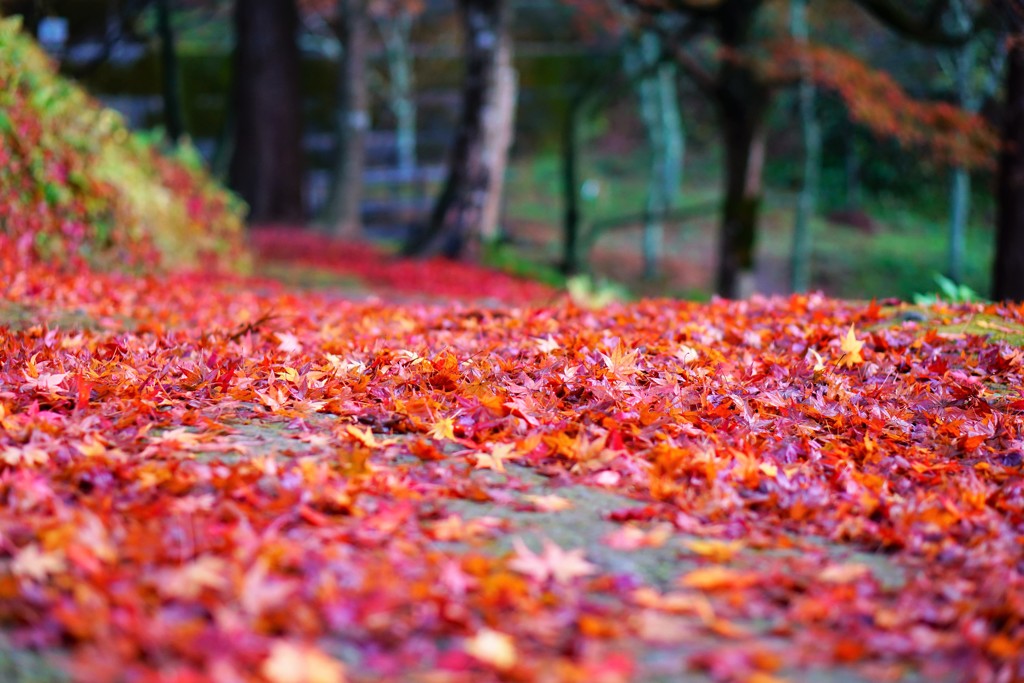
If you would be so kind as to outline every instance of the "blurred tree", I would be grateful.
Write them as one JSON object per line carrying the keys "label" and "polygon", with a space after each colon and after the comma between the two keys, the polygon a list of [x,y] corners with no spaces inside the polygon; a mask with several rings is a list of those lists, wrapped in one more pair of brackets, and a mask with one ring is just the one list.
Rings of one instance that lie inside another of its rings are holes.
{"label": "blurred tree", "polygon": [[[1006,51],[1003,45],[1005,36],[988,31],[959,46],[939,55],[940,64],[951,80],[956,102],[966,111],[977,114],[985,100],[996,92],[1005,62]],[[970,169],[961,164],[955,164],[951,173],[949,240],[947,266],[947,276],[956,283],[962,283],[967,224],[970,209],[971,183]],[[951,22],[960,29],[969,29],[971,0],[951,0]]]}
{"label": "blurred tree", "polygon": [[650,170],[643,216],[642,249],[645,277],[649,279],[658,276],[658,263],[663,246],[664,222],[672,211],[681,186],[686,134],[682,122],[675,64],[669,59],[661,35],[638,25],[635,14],[616,0],[560,0],[573,10],[580,35],[595,57],[604,54],[621,54],[623,69],[610,75],[598,60],[588,60],[582,71],[567,78],[568,102],[562,127],[563,255],[561,266],[565,274],[574,274],[584,266],[585,254],[599,233],[593,225],[589,234],[581,235],[582,214],[580,205],[579,132],[583,120],[600,108],[618,100],[623,88],[632,88],[636,94],[650,152]]}
{"label": "blurred tree", "polygon": [[[371,4],[371,14],[384,45],[388,76],[387,96],[389,109],[395,120],[396,132],[396,159],[402,182],[411,183],[415,175],[417,164],[417,109],[415,101],[413,59],[411,40],[414,21],[424,10],[424,0],[373,0]],[[406,185],[404,189],[408,191],[410,186]]]}
{"label": "blurred tree", "polygon": [[[802,54],[798,61],[799,76],[798,95],[798,104],[803,146],[804,161],[800,188],[795,213],[790,268],[792,292],[805,292],[810,282],[810,269],[812,249],[811,224],[817,204],[819,182],[822,159],[822,134],[816,110],[816,94],[810,66]],[[809,43],[808,0],[790,0],[790,33],[797,47],[805,49]]]}
{"label": "blurred tree", "polygon": [[[462,257],[479,246],[482,236],[494,230],[484,222],[490,219],[487,207],[495,201],[494,195],[501,192],[501,179],[494,176],[501,170],[494,163],[496,157],[503,162],[507,150],[492,138],[499,135],[511,141],[511,133],[501,129],[512,124],[512,115],[493,114],[500,118],[502,125],[488,126],[488,113],[495,106],[504,68],[511,68],[508,8],[504,0],[458,0],[458,7],[464,34],[464,67],[461,110],[455,138],[449,154],[447,177],[425,226],[413,234],[405,245],[404,252],[411,255],[439,254],[452,258]],[[487,149],[496,150],[489,159]]]}
{"label": "blurred tree", "polygon": [[182,108],[178,60],[174,28],[172,22],[172,13],[171,0],[156,0],[157,30],[160,40],[162,94],[164,107],[164,123],[167,137],[175,145],[185,132]]}
{"label": "blurred tree", "polygon": [[298,10],[295,0],[236,0],[234,11],[235,41],[232,112],[234,124],[234,150],[229,173],[229,184],[250,206],[250,222],[300,222],[303,218],[303,184],[302,111],[299,85]]}
{"label": "blurred tree", "polygon": [[[489,86],[483,112],[483,129],[482,160],[489,182],[480,220],[479,235],[482,242],[487,243],[497,240],[501,235],[501,214],[508,158],[514,140],[516,107],[518,99],[518,75],[513,62],[513,43],[509,29],[512,16],[504,16],[501,20],[502,26],[499,32],[497,49],[491,69]],[[507,4],[504,12],[511,15],[511,7]]]}
{"label": "blurred tree", "polygon": [[635,86],[646,131],[651,156],[642,244],[645,278],[652,279],[658,275],[658,262],[663,246],[664,221],[673,208],[682,183],[685,138],[679,107],[679,98],[676,85],[676,66],[671,62],[664,60],[660,37],[652,31],[644,31],[627,42],[625,52],[627,72],[637,78]]}
{"label": "blurred tree", "polygon": [[1024,301],[1024,4],[1017,0],[1000,0],[1000,8],[1009,36],[1007,43],[1007,67],[1005,71],[1005,109],[1002,133],[1002,145],[997,174],[997,224],[992,296],[998,300]]}
{"label": "blurred tree", "polygon": [[[885,102],[868,100],[873,90],[889,89],[905,102],[910,102],[892,80],[874,76],[863,64],[829,49],[793,49],[791,44],[771,55],[772,34],[761,11],[770,4],[765,0],[625,0],[650,19],[649,26],[662,32],[680,66],[717,107],[724,154],[724,195],[720,230],[716,290],[725,297],[743,297],[754,291],[754,264],[758,220],[763,196],[763,173],[767,116],[777,89],[799,82],[799,69],[780,69],[780,64],[799,65],[802,59],[812,60],[814,77],[836,90],[864,122],[889,134],[921,142],[921,127],[940,124],[966,128],[970,122],[958,119],[954,113],[943,109],[939,115],[916,106],[903,112],[882,112]],[[889,27],[911,39],[935,45],[958,45],[970,38],[970,31],[949,31],[942,22],[949,0],[931,0],[911,6],[897,0],[851,0]],[[715,42],[713,67],[689,50],[686,43],[664,29],[665,23],[656,20],[666,15],[684,17],[705,28],[705,35]]]}
{"label": "blurred tree", "polygon": [[337,7],[339,37],[342,51],[338,74],[338,107],[335,113],[337,142],[333,177],[325,213],[325,218],[335,237],[353,237],[361,231],[361,212],[366,136],[370,126],[369,95],[367,84],[367,70],[369,14],[367,0],[338,0]]}

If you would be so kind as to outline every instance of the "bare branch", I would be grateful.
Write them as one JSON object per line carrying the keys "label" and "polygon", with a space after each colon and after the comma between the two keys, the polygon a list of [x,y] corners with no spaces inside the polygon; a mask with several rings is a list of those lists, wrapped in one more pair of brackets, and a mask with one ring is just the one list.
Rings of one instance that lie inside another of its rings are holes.
{"label": "bare branch", "polygon": [[643,28],[655,32],[660,38],[666,53],[678,64],[685,74],[689,77],[702,93],[710,98],[718,98],[721,94],[717,80],[699,60],[684,47],[703,27],[703,22],[691,21],[680,30],[674,31],[668,30],[661,23],[649,17],[643,24]]}
{"label": "bare branch", "polygon": [[903,0],[853,0],[860,6],[883,24],[906,37],[918,42],[938,46],[959,46],[974,38],[978,22],[976,17],[972,18],[966,29],[959,29],[955,32],[948,31],[942,25],[942,19],[949,5],[949,0],[933,0],[925,11],[919,17],[907,9]]}
{"label": "bare branch", "polygon": [[667,13],[686,14],[695,17],[714,17],[724,10],[725,0],[624,0],[626,5],[634,8],[641,13],[647,16],[655,16]]}

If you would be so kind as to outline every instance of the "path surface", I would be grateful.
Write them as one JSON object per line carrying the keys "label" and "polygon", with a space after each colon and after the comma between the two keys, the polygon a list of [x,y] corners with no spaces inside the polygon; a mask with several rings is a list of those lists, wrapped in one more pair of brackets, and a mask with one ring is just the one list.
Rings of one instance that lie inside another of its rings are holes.
{"label": "path surface", "polygon": [[1024,310],[990,306],[886,309],[810,297],[700,306],[659,300],[590,311],[568,303],[439,302],[428,290],[401,303],[285,289],[271,283],[201,277],[148,278],[57,272],[41,267],[8,273],[7,301],[0,309],[0,616],[7,642],[0,649],[0,673],[15,681],[417,681],[741,681],[1010,680],[1023,675],[1024,621],[1021,394]]}

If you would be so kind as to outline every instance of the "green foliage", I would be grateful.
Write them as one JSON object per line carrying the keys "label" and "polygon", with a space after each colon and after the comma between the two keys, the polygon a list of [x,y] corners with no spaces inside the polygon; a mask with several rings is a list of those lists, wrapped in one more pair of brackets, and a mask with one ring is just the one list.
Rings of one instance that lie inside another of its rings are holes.
{"label": "green foliage", "polygon": [[588,275],[577,275],[568,279],[566,285],[568,292],[574,303],[583,308],[598,309],[602,308],[613,303],[627,301],[630,297],[628,291],[620,285],[610,282],[595,279]]}
{"label": "green foliage", "polygon": [[[822,218],[814,222],[815,247],[812,265],[814,278],[813,287],[823,288],[829,295],[862,299],[896,297],[910,302],[916,293],[930,290],[935,287],[934,274],[945,265],[948,246],[945,221],[927,217],[929,205],[919,206],[916,201],[865,201],[865,208],[879,227],[877,234],[866,234],[854,228],[830,223]],[[984,296],[987,291],[992,251],[992,234],[980,220],[969,225],[962,282],[968,287]],[[769,252],[784,255],[787,245],[771,239],[765,245]]]}
{"label": "green foliage", "polygon": [[511,245],[495,241],[484,245],[483,261],[484,265],[514,275],[542,283],[557,288],[565,287],[565,278],[561,273],[551,266],[525,258],[520,252]]}
{"label": "green foliage", "polygon": [[186,144],[172,158],[161,153],[159,139],[129,131],[118,114],[99,105],[75,84],[59,76],[50,60],[22,30],[17,19],[0,19],[0,234],[13,241],[23,258],[41,258],[73,265],[81,261],[94,266],[177,267],[212,266],[229,269],[245,261],[242,245],[242,203],[212,181],[202,168],[196,152]]}
{"label": "green foliage", "polygon": [[964,284],[959,284],[939,273],[934,273],[934,279],[939,288],[938,292],[923,294],[919,293],[914,295],[913,300],[916,305],[927,305],[939,302],[946,302],[955,304],[980,302],[984,300],[975,290]]}

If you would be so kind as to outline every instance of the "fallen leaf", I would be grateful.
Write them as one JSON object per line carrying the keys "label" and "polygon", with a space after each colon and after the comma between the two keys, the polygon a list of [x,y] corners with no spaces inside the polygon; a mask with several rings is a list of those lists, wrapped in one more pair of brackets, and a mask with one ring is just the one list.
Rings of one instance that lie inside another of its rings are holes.
{"label": "fallen leaf", "polygon": [[261,674],[271,683],[346,683],[346,671],[342,663],[330,657],[315,647],[283,641],[276,641],[272,646],[268,658],[262,663]]}
{"label": "fallen leaf", "polygon": [[844,355],[839,359],[839,365],[851,368],[855,365],[864,362],[861,351],[865,343],[855,337],[854,325],[851,325],[846,335],[842,340],[840,347]]}
{"label": "fallen leaf", "polygon": [[584,553],[582,549],[566,551],[546,538],[542,542],[542,552],[538,554],[531,551],[519,537],[512,542],[516,552],[515,556],[508,564],[509,568],[526,575],[541,583],[552,579],[555,583],[568,583],[578,578],[595,574],[598,568],[584,559]]}
{"label": "fallen leaf", "polygon": [[744,571],[718,566],[711,566],[694,570],[680,577],[678,581],[679,585],[689,588],[711,591],[748,588],[760,582],[759,576],[752,572]]}
{"label": "fallen leaf", "polygon": [[478,660],[499,670],[504,671],[512,668],[517,663],[517,653],[514,640],[507,634],[488,628],[483,628],[465,642],[465,651]]}

